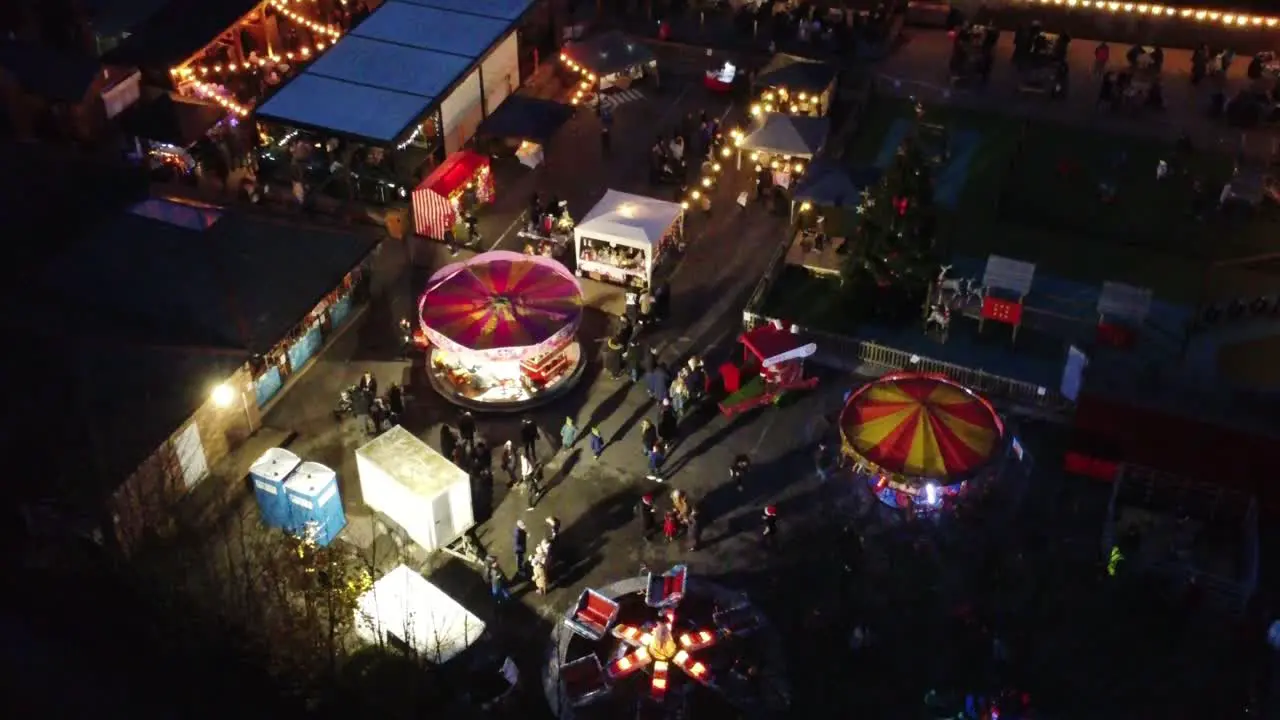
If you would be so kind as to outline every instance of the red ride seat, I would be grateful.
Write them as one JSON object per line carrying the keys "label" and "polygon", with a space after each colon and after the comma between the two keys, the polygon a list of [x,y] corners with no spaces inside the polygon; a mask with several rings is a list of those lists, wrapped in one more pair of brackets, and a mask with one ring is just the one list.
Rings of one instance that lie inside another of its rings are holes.
{"label": "red ride seat", "polygon": [[595,655],[589,655],[563,665],[560,669],[561,685],[570,704],[575,707],[580,707],[598,699],[608,692],[609,688],[607,677],[599,660]]}
{"label": "red ride seat", "polygon": [[605,636],[616,619],[619,611],[619,604],[594,590],[588,589],[581,594],[572,616],[565,619],[566,626],[576,633],[590,640],[597,641]]}

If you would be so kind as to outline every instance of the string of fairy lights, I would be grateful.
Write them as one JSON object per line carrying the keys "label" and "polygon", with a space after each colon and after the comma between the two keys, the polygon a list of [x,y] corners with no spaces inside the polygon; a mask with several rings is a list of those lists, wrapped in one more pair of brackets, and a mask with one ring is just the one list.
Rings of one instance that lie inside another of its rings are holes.
{"label": "string of fairy lights", "polygon": [[[227,96],[217,83],[208,81],[214,78],[224,78],[228,75],[260,71],[278,63],[306,61],[333,45],[344,33],[340,28],[316,21],[290,7],[309,3],[315,0],[269,0],[268,4],[281,15],[290,21],[310,31],[318,37],[310,47],[306,45],[283,53],[272,53],[264,57],[255,57],[240,62],[218,63],[187,63],[170,69],[170,74],[193,88],[200,96],[210,100],[237,116],[246,117],[250,111],[248,107]],[[347,0],[339,0],[345,6]]]}
{"label": "string of fairy lights", "polygon": [[570,100],[571,105],[578,105],[583,102],[586,98],[587,93],[591,91],[594,85],[597,80],[597,76],[581,65],[577,63],[565,53],[561,53],[559,57],[562,63],[567,67],[580,75],[581,80]]}
{"label": "string of fairy lights", "polygon": [[1107,0],[1023,0],[1029,5],[1033,4],[1088,9],[1115,14],[1132,14],[1154,16],[1176,17],[1186,20],[1210,23],[1219,23],[1230,27],[1264,26],[1272,28],[1280,24],[1280,19],[1269,17],[1207,9],[1179,8],[1153,4],[1121,2],[1115,2]]}
{"label": "string of fairy lights", "polygon": [[808,115],[815,109],[820,99],[820,95],[816,94],[811,95],[805,92],[791,93],[786,87],[778,87],[764,91],[758,101],[750,107],[750,113],[753,118],[757,118],[767,113],[782,112],[794,115]]}

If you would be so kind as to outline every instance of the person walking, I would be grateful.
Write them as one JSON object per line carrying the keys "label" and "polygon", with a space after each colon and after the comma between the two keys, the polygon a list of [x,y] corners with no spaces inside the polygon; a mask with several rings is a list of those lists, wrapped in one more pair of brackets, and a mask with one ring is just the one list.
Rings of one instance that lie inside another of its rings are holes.
{"label": "person walking", "polygon": [[633,383],[638,382],[642,374],[644,359],[649,355],[642,344],[634,341],[628,347],[626,354],[626,363],[627,371]]}
{"label": "person walking", "polygon": [[526,525],[523,520],[517,520],[513,534],[513,548],[516,564],[516,568],[515,577],[521,577],[525,569],[525,559],[527,548],[528,535]]}
{"label": "person walking", "polygon": [[589,438],[590,448],[595,460],[600,460],[606,445],[606,443],[598,427],[593,427],[590,432]]}
{"label": "person walking", "polygon": [[389,422],[393,425],[398,425],[402,424],[405,411],[405,401],[403,388],[396,383],[392,383],[388,390],[386,401],[389,412]]}
{"label": "person walking", "polygon": [[700,516],[696,508],[690,510],[686,526],[689,542],[688,549],[691,551],[696,551],[700,548],[701,526],[701,521]]}
{"label": "person walking", "polygon": [[548,534],[547,538],[553,546],[558,538],[561,524],[559,519],[554,516],[549,516],[544,520],[548,527]]}
{"label": "person walking", "polygon": [[673,381],[669,389],[669,398],[672,409],[677,418],[683,417],[688,395],[685,383],[685,379],[686,373],[682,371]]}
{"label": "person walking", "polygon": [[503,447],[501,458],[501,467],[506,473],[508,477],[508,489],[517,485],[521,478],[520,469],[520,459],[515,449],[512,441],[508,440]]}
{"label": "person walking", "polygon": [[462,443],[467,449],[469,453],[474,445],[476,434],[476,423],[474,418],[470,411],[464,411],[460,417],[458,423],[458,427],[459,437]]}
{"label": "person walking", "polygon": [[658,401],[666,400],[669,396],[670,376],[665,367],[659,363],[654,369],[646,374],[646,389],[651,399]]}
{"label": "person walking", "polygon": [[492,598],[499,604],[503,603],[511,597],[507,586],[507,580],[498,564],[497,557],[489,556],[486,571],[488,578]]}
{"label": "person walking", "polygon": [[767,549],[774,551],[777,547],[778,530],[777,523],[777,512],[775,506],[765,506],[762,517],[761,545]]}
{"label": "person walking", "polygon": [[677,438],[678,428],[678,420],[670,398],[664,398],[658,416],[657,427],[658,435],[661,442],[668,449],[674,446]]}
{"label": "person walking", "polygon": [[576,441],[578,430],[571,417],[566,417],[565,421],[560,431],[561,449],[566,450],[570,449]]}
{"label": "person walking", "polygon": [[524,488],[527,496],[527,504],[526,511],[530,511],[534,508],[541,493],[540,480],[540,469],[537,463],[526,456],[522,456],[521,461]]}
{"label": "person walking", "polygon": [[526,417],[521,421],[520,436],[524,453],[531,460],[536,458],[536,445],[538,438],[539,431],[532,419]]}
{"label": "person walking", "polygon": [[532,577],[536,592],[540,595],[545,596],[547,592],[549,583],[547,564],[548,558],[536,553],[531,563]]}
{"label": "person walking", "polygon": [[668,544],[676,541],[679,529],[679,521],[675,510],[669,510],[664,514],[663,531],[664,538]]}
{"label": "person walking", "polygon": [[677,518],[681,524],[687,523],[691,512],[691,508],[686,494],[682,490],[676,489],[671,492],[672,509],[676,512]]}
{"label": "person walking", "polygon": [[651,447],[648,455],[649,467],[649,472],[648,479],[658,482],[663,482],[661,471],[665,461],[666,457],[662,443],[658,442]]}
{"label": "person walking", "polygon": [[750,469],[750,460],[746,455],[740,454],[734,458],[730,468],[730,477],[739,492],[744,492],[746,477]]}
{"label": "person walking", "polygon": [[641,421],[641,441],[643,454],[648,457],[652,449],[658,442],[658,433],[657,429],[651,421],[646,418]]}
{"label": "person walking", "polygon": [[640,524],[642,537],[646,541],[650,540],[654,532],[656,525],[656,513],[653,503],[653,496],[650,494],[645,494],[636,507],[636,513]]}
{"label": "person walking", "polygon": [[374,398],[378,396],[377,392],[378,386],[376,379],[371,372],[365,372],[361,377],[357,386],[359,391],[365,394],[371,404]]}
{"label": "person walking", "polygon": [[458,444],[457,438],[451,428],[447,425],[442,425],[440,431],[440,444],[441,454],[445,457],[453,460]]}

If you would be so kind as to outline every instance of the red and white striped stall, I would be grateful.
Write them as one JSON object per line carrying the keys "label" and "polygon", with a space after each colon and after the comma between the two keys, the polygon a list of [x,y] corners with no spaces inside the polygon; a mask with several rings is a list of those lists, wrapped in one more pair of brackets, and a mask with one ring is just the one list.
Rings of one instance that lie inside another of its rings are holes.
{"label": "red and white striped stall", "polygon": [[470,150],[462,150],[451,155],[426,178],[412,193],[412,202],[415,232],[419,235],[443,241],[446,230],[452,229],[459,218],[459,202],[463,193],[469,190],[475,191],[477,202],[486,203],[493,201],[494,190],[488,157]]}

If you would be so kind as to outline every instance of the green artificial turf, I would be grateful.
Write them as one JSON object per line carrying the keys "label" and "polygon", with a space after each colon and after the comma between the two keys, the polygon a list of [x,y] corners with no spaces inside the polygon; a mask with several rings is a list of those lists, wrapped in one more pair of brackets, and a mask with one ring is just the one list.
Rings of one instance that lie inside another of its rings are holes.
{"label": "green artificial turf", "polygon": [[[1265,293],[1274,280],[1276,268],[1251,264],[1234,265],[1234,261],[1280,250],[1280,215],[1273,208],[1261,207],[1253,218],[1230,225],[1220,219],[1197,223],[1191,215],[1191,177],[1201,178],[1209,205],[1216,205],[1219,192],[1232,173],[1233,159],[1222,150],[1196,149],[1188,165],[1188,175],[1156,180],[1157,162],[1174,160],[1173,144],[1160,139],[1025,119],[1000,113],[943,106],[926,106],[924,121],[980,134],[980,142],[971,159],[957,209],[940,211],[937,237],[941,253],[981,259],[993,254],[1035,263],[1038,272],[1092,286],[1113,280],[1150,288],[1163,301],[1197,304],[1208,295]],[[790,266],[783,271],[763,303],[761,313],[836,332],[854,332],[853,321],[841,308],[837,282]],[[873,164],[894,121],[912,115],[914,106],[905,100],[882,98],[873,102],[862,118],[858,132],[846,147],[843,160],[850,169]],[[1115,186],[1114,202],[1101,201],[1100,184]]]}

